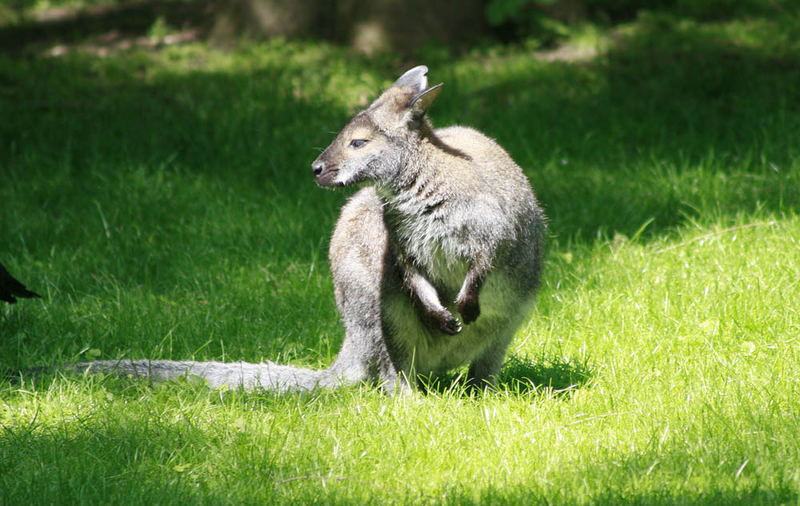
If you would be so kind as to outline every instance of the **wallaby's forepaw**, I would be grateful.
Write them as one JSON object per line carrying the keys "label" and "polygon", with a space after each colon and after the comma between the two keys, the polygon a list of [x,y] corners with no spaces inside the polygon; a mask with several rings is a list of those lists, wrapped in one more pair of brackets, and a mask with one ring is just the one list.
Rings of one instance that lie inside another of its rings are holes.
{"label": "wallaby's forepaw", "polygon": [[451,335],[455,335],[461,332],[462,328],[461,322],[448,311],[445,312],[439,320],[440,325],[440,329],[445,333]]}
{"label": "wallaby's forepaw", "polygon": [[475,321],[480,314],[480,307],[477,297],[468,297],[459,297],[456,301],[457,306],[465,324],[469,324]]}

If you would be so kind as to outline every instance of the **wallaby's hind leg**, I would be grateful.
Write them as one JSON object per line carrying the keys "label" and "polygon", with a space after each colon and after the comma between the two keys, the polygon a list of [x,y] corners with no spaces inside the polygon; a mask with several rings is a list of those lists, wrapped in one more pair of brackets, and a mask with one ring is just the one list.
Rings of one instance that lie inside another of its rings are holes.
{"label": "wallaby's hind leg", "polygon": [[468,371],[468,385],[473,388],[484,389],[495,387],[497,383],[501,366],[505,357],[505,353],[510,339],[510,335],[508,339],[501,339],[486,349],[483,354],[476,358],[470,365]]}
{"label": "wallaby's hind leg", "polygon": [[476,358],[471,362],[468,373],[468,381],[471,386],[484,389],[496,386],[499,378],[500,370],[506,355],[506,351],[515,331],[530,314],[530,309],[534,301],[533,295],[525,297],[524,293],[513,292],[512,298],[516,298],[519,302],[516,312],[506,316],[502,321],[497,321],[493,330],[486,335],[493,335],[491,344]]}
{"label": "wallaby's hind leg", "polygon": [[404,389],[396,368],[389,354],[382,324],[381,309],[381,287],[388,260],[388,234],[383,219],[383,206],[374,189],[365,188],[354,195],[343,208],[330,243],[330,258],[336,302],[345,328],[345,336],[341,351],[331,368],[332,372],[347,383],[356,383],[363,380],[379,381],[389,393]]}

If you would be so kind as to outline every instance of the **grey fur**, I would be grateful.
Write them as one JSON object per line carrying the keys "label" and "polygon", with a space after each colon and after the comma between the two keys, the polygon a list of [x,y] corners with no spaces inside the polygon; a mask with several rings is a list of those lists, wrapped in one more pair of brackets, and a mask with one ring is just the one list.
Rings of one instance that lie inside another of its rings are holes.
{"label": "grey fur", "polygon": [[236,388],[241,387],[248,390],[260,388],[282,392],[290,390],[308,390],[318,387],[335,387],[339,383],[328,370],[315,370],[279,365],[272,362],[260,363],[236,362],[232,363],[183,361],[153,360],[106,360],[78,363],[68,368],[74,372],[112,372],[139,378],[145,378],[156,381],[161,381],[187,376],[196,376],[204,379],[209,386],[215,388],[225,385]]}
{"label": "grey fur", "polygon": [[227,385],[287,391],[339,386],[369,380],[380,382],[388,392],[407,389],[415,375],[433,373],[469,364],[469,380],[477,385],[493,384],[513,334],[529,314],[540,275],[546,221],[525,174],[499,145],[476,130],[457,126],[434,130],[425,115],[442,86],[427,87],[427,67],[418,66],[405,73],[367,109],[356,115],[312,165],[319,186],[333,187],[368,182],[343,207],[329,246],[336,301],[345,327],[345,338],[339,356],[327,370],[312,370],[272,364],[153,361],[99,361],[74,365],[77,370],[110,371],[163,379],[189,374],[205,378],[211,386]]}

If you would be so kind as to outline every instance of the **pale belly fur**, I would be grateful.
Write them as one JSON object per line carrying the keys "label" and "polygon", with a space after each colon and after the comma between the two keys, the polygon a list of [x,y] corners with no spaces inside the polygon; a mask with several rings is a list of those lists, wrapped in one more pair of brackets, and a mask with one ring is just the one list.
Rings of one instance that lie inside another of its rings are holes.
{"label": "pale belly fur", "polygon": [[[440,372],[468,364],[484,353],[487,348],[498,340],[509,340],[525,309],[529,305],[513,290],[504,273],[494,271],[488,277],[480,293],[480,315],[475,322],[464,326],[460,334],[448,335],[423,325],[409,295],[403,292],[385,294],[383,309],[383,318],[388,327],[393,343],[404,351],[407,356],[413,357],[413,369],[418,375]],[[460,272],[446,280],[433,283],[439,286],[443,282],[448,286],[441,292],[456,293],[467,269],[463,269],[464,273]],[[454,315],[458,315],[454,302],[443,298],[442,302]]]}

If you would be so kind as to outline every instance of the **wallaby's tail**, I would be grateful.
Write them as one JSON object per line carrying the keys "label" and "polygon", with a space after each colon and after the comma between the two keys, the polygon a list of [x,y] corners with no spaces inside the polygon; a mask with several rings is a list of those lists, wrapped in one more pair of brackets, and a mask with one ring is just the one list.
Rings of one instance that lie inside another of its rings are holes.
{"label": "wallaby's tail", "polygon": [[334,374],[329,369],[316,370],[280,365],[270,362],[262,363],[234,362],[230,363],[214,362],[151,360],[106,360],[78,363],[68,367],[70,371],[79,372],[85,371],[111,373],[147,378],[157,381],[173,379],[183,376],[197,376],[206,380],[209,386],[214,388],[226,385],[232,388],[241,388],[248,390],[263,388],[280,392],[312,390],[316,388],[333,388],[349,383],[346,379]]}

